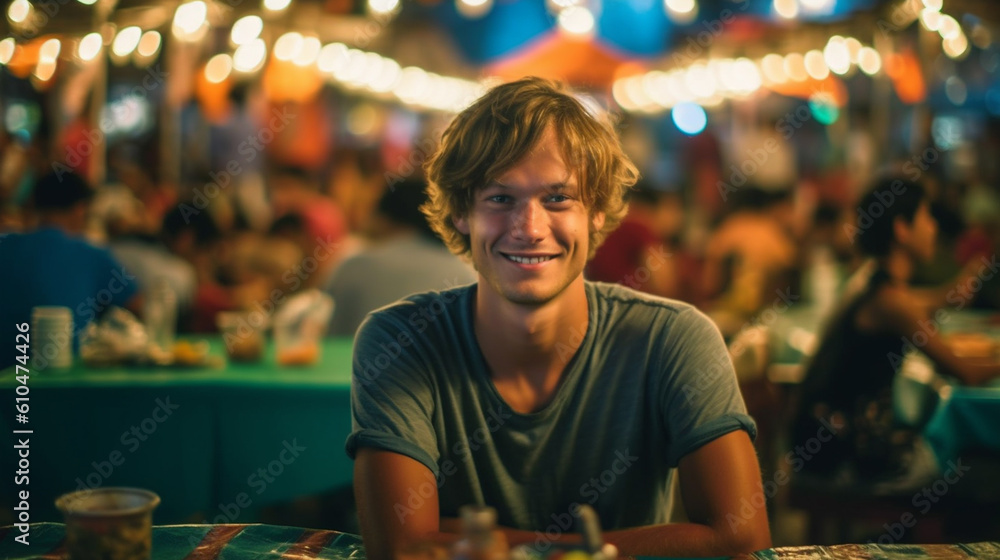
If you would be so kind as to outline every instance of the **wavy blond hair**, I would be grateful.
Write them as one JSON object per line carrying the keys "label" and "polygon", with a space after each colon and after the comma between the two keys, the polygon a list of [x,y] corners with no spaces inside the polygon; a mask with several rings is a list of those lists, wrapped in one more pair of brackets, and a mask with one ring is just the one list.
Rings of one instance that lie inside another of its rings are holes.
{"label": "wavy blond hair", "polygon": [[560,83],[532,77],[494,87],[455,118],[445,131],[438,149],[425,165],[428,182],[429,200],[422,208],[430,224],[453,253],[466,257],[470,251],[470,240],[454,226],[453,217],[467,216],[476,191],[495,180],[523,159],[536,144],[548,126],[554,126],[563,158],[580,183],[583,201],[591,216],[603,211],[606,220],[600,230],[590,229],[588,258],[593,256],[597,248],[620,223],[628,210],[623,196],[639,177],[638,170],[625,153],[610,120],[605,113],[588,109]]}

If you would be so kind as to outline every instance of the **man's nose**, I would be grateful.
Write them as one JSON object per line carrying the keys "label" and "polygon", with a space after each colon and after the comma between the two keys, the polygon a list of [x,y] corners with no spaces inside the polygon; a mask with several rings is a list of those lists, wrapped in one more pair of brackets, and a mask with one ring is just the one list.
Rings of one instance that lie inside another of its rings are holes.
{"label": "man's nose", "polygon": [[518,206],[513,218],[513,223],[511,229],[511,233],[515,238],[533,241],[539,240],[544,237],[548,219],[547,214],[538,201],[529,200]]}

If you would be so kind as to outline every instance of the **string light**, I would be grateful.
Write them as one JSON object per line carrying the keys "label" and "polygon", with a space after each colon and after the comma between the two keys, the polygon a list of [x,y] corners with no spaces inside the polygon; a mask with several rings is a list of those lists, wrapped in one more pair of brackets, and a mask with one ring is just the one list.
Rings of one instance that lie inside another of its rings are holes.
{"label": "string light", "polygon": [[558,17],[558,23],[561,29],[573,35],[587,35],[591,33],[595,26],[595,19],[592,13],[586,8],[582,6],[572,6],[561,11]]}
{"label": "string light", "polygon": [[103,46],[103,37],[98,33],[94,32],[89,34],[82,38],[78,46],[77,55],[81,61],[89,61],[95,59],[100,52]]}
{"label": "string light", "polygon": [[665,0],[665,6],[668,15],[673,22],[679,25],[685,25],[694,21],[698,14],[698,5],[696,0]]}
{"label": "string light", "polygon": [[[676,108],[680,103],[693,102],[702,108],[716,106],[728,99],[737,99],[751,94],[766,85],[775,87],[792,82],[803,82],[809,80],[826,80],[832,71],[841,74],[849,74],[854,63],[867,75],[872,76],[882,71],[882,58],[876,50],[852,37],[832,36],[823,50],[814,49],[805,53],[791,52],[784,55],[769,53],[758,60],[718,58],[707,61],[696,61],[685,67],[674,68],[668,71],[652,70],[644,74],[617,79],[611,88],[615,100],[625,111],[653,113]],[[952,55],[968,50],[968,39],[962,34],[945,50]],[[821,108],[834,122],[836,105],[832,97],[822,100]]]}

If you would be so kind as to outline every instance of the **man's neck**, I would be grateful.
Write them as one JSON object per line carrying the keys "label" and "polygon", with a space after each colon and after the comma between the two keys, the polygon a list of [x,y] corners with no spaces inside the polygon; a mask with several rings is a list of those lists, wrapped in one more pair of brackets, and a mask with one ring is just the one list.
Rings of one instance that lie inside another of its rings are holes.
{"label": "man's neck", "polygon": [[497,381],[520,378],[532,386],[546,386],[545,378],[559,377],[582,342],[589,324],[589,309],[584,282],[581,277],[555,299],[541,306],[536,307],[514,304],[491,293],[484,293],[481,285],[476,298],[475,328],[477,339],[490,368],[492,377]]}

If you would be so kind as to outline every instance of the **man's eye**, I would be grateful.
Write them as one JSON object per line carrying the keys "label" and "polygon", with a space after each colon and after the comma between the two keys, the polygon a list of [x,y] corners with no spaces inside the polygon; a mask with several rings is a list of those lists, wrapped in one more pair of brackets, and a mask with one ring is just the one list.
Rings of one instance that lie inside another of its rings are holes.
{"label": "man's eye", "polygon": [[560,194],[558,194],[550,196],[550,201],[553,202],[557,203],[564,202],[570,200],[568,196]]}
{"label": "man's eye", "polygon": [[506,203],[510,198],[506,195],[494,195],[487,198],[487,201],[492,202],[501,203]]}

